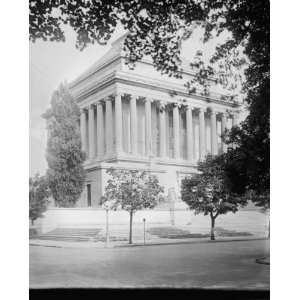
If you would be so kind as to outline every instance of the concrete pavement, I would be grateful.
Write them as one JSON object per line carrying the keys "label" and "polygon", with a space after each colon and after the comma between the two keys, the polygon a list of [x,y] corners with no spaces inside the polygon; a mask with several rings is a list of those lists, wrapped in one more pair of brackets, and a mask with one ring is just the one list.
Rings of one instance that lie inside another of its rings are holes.
{"label": "concrete pavement", "polygon": [[111,249],[89,248],[76,248],[30,247],[30,288],[89,287],[187,287],[222,289],[246,289],[265,290],[269,289],[269,266],[254,262],[258,258],[266,256],[269,252],[269,240],[253,240],[251,241],[217,242],[207,243],[182,244],[146,247],[116,248]]}

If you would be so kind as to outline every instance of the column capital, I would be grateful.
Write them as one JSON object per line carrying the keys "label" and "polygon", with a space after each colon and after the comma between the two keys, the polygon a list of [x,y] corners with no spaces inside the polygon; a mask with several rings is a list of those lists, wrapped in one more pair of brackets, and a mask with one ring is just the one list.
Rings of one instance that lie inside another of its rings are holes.
{"label": "column capital", "polygon": [[96,103],[91,103],[93,104],[88,105],[88,109],[94,109],[96,107]]}
{"label": "column capital", "polygon": [[181,104],[179,107],[181,108],[182,112],[186,112],[188,109],[189,105],[187,104]]}
{"label": "column capital", "polygon": [[115,95],[111,94],[108,96],[104,97],[103,101],[105,102],[114,100],[114,96]]}
{"label": "column capital", "polygon": [[96,102],[97,107],[99,105],[104,105],[105,104],[105,100],[103,99],[99,100]]}
{"label": "column capital", "polygon": [[128,94],[130,99],[135,99],[136,101],[140,100],[138,99],[141,98],[141,96],[136,94]]}
{"label": "column capital", "polygon": [[150,102],[151,103],[155,102],[155,99],[148,97],[144,97],[144,101],[146,102]]}
{"label": "column capital", "polygon": [[192,110],[196,112],[199,112],[200,110],[200,108],[198,107],[193,107],[193,109]]}
{"label": "column capital", "polygon": [[85,106],[84,108],[80,108],[80,113],[82,114],[87,112],[87,108]]}
{"label": "column capital", "polygon": [[123,97],[127,94],[121,91],[117,91],[113,93],[110,95],[112,98],[121,97]]}
{"label": "column capital", "polygon": [[214,114],[215,115],[217,113],[215,109],[215,108],[210,106],[210,107],[207,108],[207,112],[210,114]]}
{"label": "column capital", "polygon": [[160,112],[165,111],[167,103],[161,100],[158,100],[158,105]]}
{"label": "column capital", "polygon": [[139,96],[136,98],[136,102],[137,101],[144,103],[147,101],[147,97],[143,96]]}
{"label": "column capital", "polygon": [[232,110],[231,109],[230,114],[235,116],[239,113],[236,111]]}

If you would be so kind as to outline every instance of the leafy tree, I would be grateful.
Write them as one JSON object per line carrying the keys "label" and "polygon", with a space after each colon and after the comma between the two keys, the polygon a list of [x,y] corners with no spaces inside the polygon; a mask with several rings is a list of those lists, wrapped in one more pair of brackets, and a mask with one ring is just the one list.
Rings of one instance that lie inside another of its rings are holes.
{"label": "leafy tree", "polygon": [[189,178],[185,178],[182,182],[182,186],[181,195],[182,199],[196,214],[203,213],[210,216],[211,220],[211,240],[215,240],[215,236],[214,231],[216,218],[221,214],[226,214],[227,212],[231,212],[235,213],[238,209],[238,207],[246,204],[245,198],[238,197],[231,192],[230,186],[224,168],[224,162],[222,156],[213,158],[212,156],[207,156],[205,161],[199,164],[198,168],[201,173],[193,175]]}
{"label": "leafy tree", "polygon": [[38,174],[34,175],[36,176],[30,178],[29,181],[29,217],[31,221],[32,225],[34,225],[34,221],[39,218],[42,217],[44,212],[46,211],[48,203],[48,197],[50,196],[50,192],[48,186],[47,180],[46,180],[45,176],[41,176]]}
{"label": "leafy tree", "polygon": [[56,204],[61,207],[73,207],[83,191],[85,179],[85,174],[83,166],[83,162],[85,158],[84,154],[81,150],[81,141],[79,127],[79,119],[80,113],[79,108],[66,87],[61,84],[58,90],[54,92],[51,101],[51,108],[47,110],[43,116],[47,121],[48,138],[47,147],[47,153],[46,158],[48,163],[47,178],[51,192]]}
{"label": "leafy tree", "polygon": [[[252,1],[246,0],[192,0],[188,1],[174,0],[144,0],[116,1],[106,0],[101,1],[91,0],[52,0],[47,1],[29,0],[30,11],[29,22],[30,39],[33,43],[38,39],[57,41],[65,41],[63,25],[68,24],[74,29],[77,35],[76,47],[82,50],[91,43],[106,44],[119,22],[128,32],[124,47],[128,62],[132,66],[145,55],[150,56],[157,70],[170,75],[180,77],[181,65],[181,59],[180,55],[182,43],[189,38],[196,28],[202,28],[202,31],[198,31],[199,39],[206,43],[213,38],[227,32],[227,38],[219,44],[208,62],[204,60],[201,46],[194,59],[192,66],[196,73],[194,79],[186,84],[191,93],[198,91],[205,94],[210,94],[210,85],[214,80],[233,90],[241,74],[241,67],[245,67],[245,79],[242,83],[249,114],[245,121],[229,135],[228,141],[234,142],[237,146],[233,152],[229,151],[226,170],[229,170],[228,176],[233,183],[231,187],[238,187],[240,194],[245,194],[250,188],[256,195],[267,195],[256,204],[266,206],[269,200],[269,121],[269,84],[270,72],[269,53],[270,48],[269,7],[269,0]],[[234,97],[228,97],[228,101],[234,100]],[[246,59],[240,55],[245,54]]]}
{"label": "leafy tree", "polygon": [[159,184],[157,177],[145,171],[133,170],[116,170],[112,168],[107,170],[107,172],[111,177],[108,181],[105,191],[103,204],[106,200],[112,202],[111,208],[114,209],[120,208],[129,212],[130,218],[129,244],[132,244],[132,226],[133,216],[136,211],[143,209],[150,208],[150,209],[155,207],[162,196],[164,189]]}
{"label": "leafy tree", "polygon": [[[238,127],[233,128],[229,134],[225,139],[229,144],[233,143],[237,146],[230,149],[225,155],[225,170],[229,179],[232,183],[232,191],[240,195],[249,195],[249,197],[256,205],[266,209],[270,207],[270,147],[269,126],[269,86],[265,86],[268,82],[265,83],[248,93],[253,97],[250,113],[246,120]],[[256,89],[262,89],[259,93]],[[256,96],[252,96],[253,92]]]}

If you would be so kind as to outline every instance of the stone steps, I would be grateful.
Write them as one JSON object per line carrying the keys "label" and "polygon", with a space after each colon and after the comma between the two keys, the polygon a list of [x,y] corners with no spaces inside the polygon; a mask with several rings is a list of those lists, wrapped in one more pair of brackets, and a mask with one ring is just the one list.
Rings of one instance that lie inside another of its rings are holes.
{"label": "stone steps", "polygon": [[45,234],[39,235],[38,239],[44,240],[65,241],[74,241],[78,242],[83,241],[81,242],[94,240],[98,235],[98,233],[102,230],[98,228],[57,228]]}

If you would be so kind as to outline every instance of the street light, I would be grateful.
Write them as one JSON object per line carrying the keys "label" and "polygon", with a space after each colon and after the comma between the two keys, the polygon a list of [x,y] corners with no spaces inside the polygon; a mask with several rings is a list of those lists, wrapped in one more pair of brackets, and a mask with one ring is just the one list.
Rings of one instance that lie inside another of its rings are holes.
{"label": "street light", "polygon": [[144,232],[144,246],[146,244],[145,231],[145,224],[146,220],[147,219],[143,218],[143,222]]}
{"label": "street light", "polygon": [[107,203],[105,203],[104,206],[106,213],[106,248],[110,247],[109,246],[109,241],[110,243],[109,236],[109,207]]}

